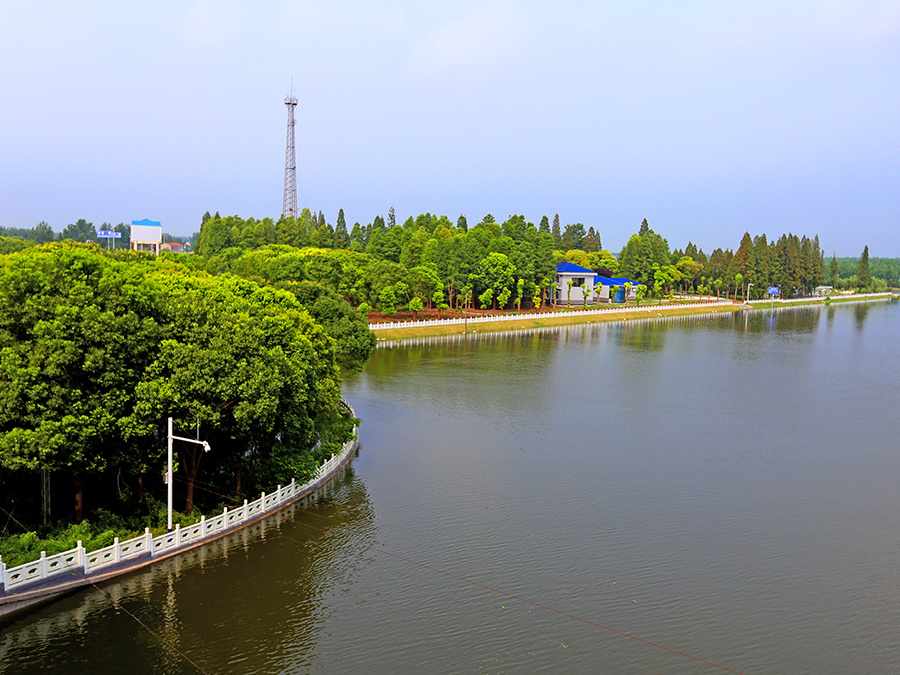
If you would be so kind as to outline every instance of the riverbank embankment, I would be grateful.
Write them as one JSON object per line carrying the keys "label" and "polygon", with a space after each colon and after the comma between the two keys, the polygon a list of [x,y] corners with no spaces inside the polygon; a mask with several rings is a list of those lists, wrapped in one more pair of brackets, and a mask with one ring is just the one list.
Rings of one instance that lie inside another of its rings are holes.
{"label": "riverbank embankment", "polygon": [[591,309],[567,309],[552,313],[528,314],[512,314],[471,318],[458,318],[436,321],[406,322],[370,325],[370,329],[375,331],[379,340],[390,340],[469,333],[490,332],[616,321],[625,321],[658,316],[700,314],[736,311],[741,308],[730,301],[713,301],[703,302],[618,306],[613,308]]}
{"label": "riverbank embankment", "polygon": [[472,333],[529,329],[570,325],[634,320],[660,316],[677,316],[793,307],[801,305],[817,305],[860,302],[874,300],[887,300],[895,296],[890,293],[783,300],[755,300],[745,304],[722,300],[711,300],[700,302],[679,302],[597,309],[566,309],[555,313],[525,314],[510,314],[492,317],[458,318],[430,321],[410,321],[391,323],[370,324],[370,329],[375,331],[379,340],[391,340]]}
{"label": "riverbank embankment", "polygon": [[76,548],[51,557],[42,552],[40,559],[9,569],[0,558],[0,620],[53,600],[72,591],[133,572],[158,562],[201,547],[266,518],[293,504],[316,495],[342,472],[356,452],[359,442],[354,429],[354,437],[345,443],[340,451],[318,467],[313,477],[302,484],[295,481],[268,494],[264,492],[258,500],[228,509],[210,518],[202,517],[200,522],[183,528],[177,523],[174,530],[154,537],[147,528],[142,536],[120,542],[117,537],[112,545],[92,552],[85,551],[80,542]]}

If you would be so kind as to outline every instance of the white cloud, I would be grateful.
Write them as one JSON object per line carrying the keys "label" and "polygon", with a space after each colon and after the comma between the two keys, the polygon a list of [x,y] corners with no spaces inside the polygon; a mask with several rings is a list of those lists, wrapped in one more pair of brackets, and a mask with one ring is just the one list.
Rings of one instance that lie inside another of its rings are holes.
{"label": "white cloud", "polygon": [[530,21],[516,6],[506,2],[497,2],[479,7],[462,18],[446,24],[417,43],[412,50],[412,61],[408,71],[409,79],[415,84],[480,88],[513,71],[525,62],[529,41],[533,32]]}

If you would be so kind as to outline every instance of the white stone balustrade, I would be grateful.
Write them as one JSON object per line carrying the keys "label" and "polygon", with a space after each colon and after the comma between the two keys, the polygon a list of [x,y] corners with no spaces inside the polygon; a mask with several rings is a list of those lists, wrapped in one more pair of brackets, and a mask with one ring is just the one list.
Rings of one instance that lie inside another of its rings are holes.
{"label": "white stone balustrade", "polygon": [[563,310],[551,313],[506,314],[500,315],[441,319],[435,320],[387,322],[368,325],[371,330],[377,330],[416,327],[424,327],[510,321],[540,319],[550,319],[563,318],[574,315],[605,315],[664,309],[683,309],[735,304],[730,301],[723,299],[684,304],[661,303],[650,305],[624,305],[595,309],[582,309],[574,306]]}
{"label": "white stone balustrade", "polygon": [[[236,529],[265,512],[276,510],[313,490],[317,483],[327,476],[355,450],[357,443],[355,439],[345,443],[339,454],[333,456],[317,469],[313,478],[301,485],[294,481],[270,494],[262,493],[261,498],[230,510],[225,508],[222,513],[210,518],[202,517],[200,522],[184,527],[176,524],[174,531],[153,537],[148,527],[143,534],[121,543],[116,537],[112,545],[87,553],[79,540],[75,549],[51,556],[43,552],[38,560],[10,568],[0,558],[0,589],[7,597],[14,591],[27,590],[44,580],[70,570],[78,570],[85,575],[119,563],[144,556],[155,557],[171,554],[181,549],[191,548],[199,542],[226,530]],[[353,410],[347,407],[355,417]]]}

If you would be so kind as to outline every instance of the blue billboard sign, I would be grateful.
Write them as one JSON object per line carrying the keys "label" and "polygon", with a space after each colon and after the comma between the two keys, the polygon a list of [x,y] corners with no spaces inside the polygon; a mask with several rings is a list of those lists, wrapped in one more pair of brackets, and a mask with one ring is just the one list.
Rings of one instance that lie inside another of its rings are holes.
{"label": "blue billboard sign", "polygon": [[115,231],[107,230],[100,230],[96,233],[98,238],[121,238],[122,234],[123,233]]}
{"label": "blue billboard sign", "polygon": [[780,295],[780,287],[768,287],[768,291],[767,291],[769,295]]}

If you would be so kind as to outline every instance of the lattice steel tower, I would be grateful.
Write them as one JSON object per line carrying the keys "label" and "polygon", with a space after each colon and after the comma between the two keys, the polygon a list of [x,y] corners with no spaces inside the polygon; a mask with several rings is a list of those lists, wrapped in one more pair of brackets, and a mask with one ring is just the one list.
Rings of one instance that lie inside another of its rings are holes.
{"label": "lattice steel tower", "polygon": [[285,98],[284,102],[288,109],[287,126],[287,140],[286,149],[283,206],[283,216],[298,216],[297,207],[296,168],[294,134],[294,109],[298,102],[291,89],[291,95]]}

